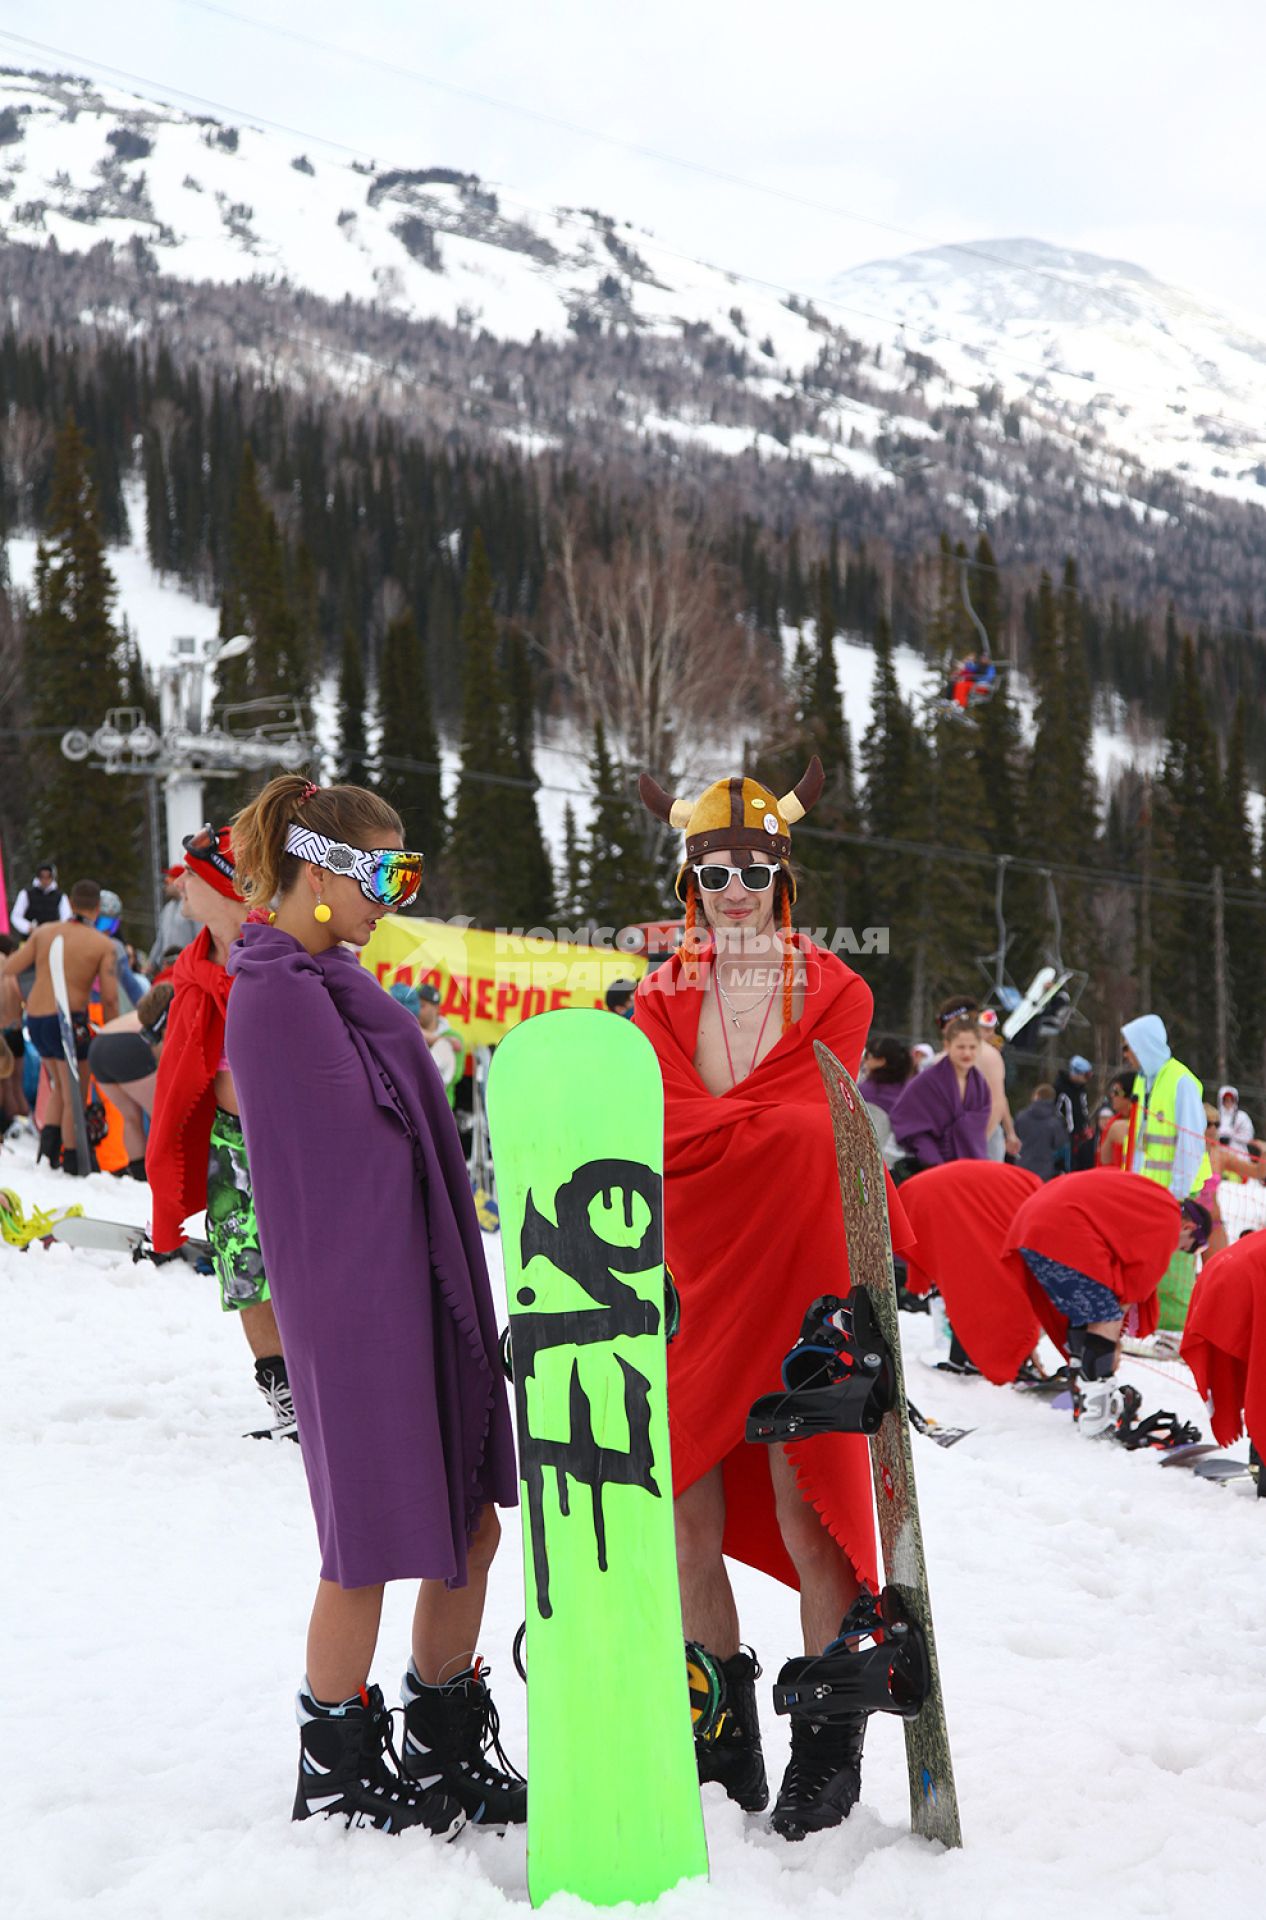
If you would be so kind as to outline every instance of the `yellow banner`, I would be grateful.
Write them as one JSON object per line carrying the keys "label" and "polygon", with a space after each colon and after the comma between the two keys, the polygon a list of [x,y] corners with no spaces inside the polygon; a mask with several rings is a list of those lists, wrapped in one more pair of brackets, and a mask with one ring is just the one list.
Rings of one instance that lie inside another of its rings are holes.
{"label": "yellow banner", "polygon": [[415,986],[429,980],[441,989],[441,1012],[471,1045],[494,1045],[512,1027],[533,1014],[570,1007],[603,1008],[607,986],[619,979],[640,979],[647,965],[644,956],[454,926],[441,922],[392,915],[380,921],[370,944],[361,951],[360,960],[386,988],[399,981]]}

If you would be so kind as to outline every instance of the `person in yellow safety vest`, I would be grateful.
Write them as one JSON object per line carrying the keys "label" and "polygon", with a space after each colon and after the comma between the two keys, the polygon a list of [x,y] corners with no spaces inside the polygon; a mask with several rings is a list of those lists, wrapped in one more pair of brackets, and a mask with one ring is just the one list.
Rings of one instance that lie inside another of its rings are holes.
{"label": "person in yellow safety vest", "polygon": [[[1172,1055],[1164,1022],[1150,1013],[1126,1023],[1122,1028],[1125,1064],[1136,1069],[1133,1090],[1137,1116],[1134,1155],[1129,1169],[1166,1187],[1178,1202],[1198,1193],[1213,1174],[1204,1143],[1203,1085],[1196,1076]],[[1195,1280],[1194,1255],[1180,1251],[1175,1253],[1159,1289],[1161,1333],[1181,1331],[1185,1323],[1187,1307]]]}
{"label": "person in yellow safety vest", "polygon": [[450,1107],[455,1107],[456,1093],[461,1077],[465,1050],[462,1036],[440,1013],[441,994],[432,982],[424,982],[416,988],[405,982],[394,983],[388,990],[418,1021],[444,1085]]}

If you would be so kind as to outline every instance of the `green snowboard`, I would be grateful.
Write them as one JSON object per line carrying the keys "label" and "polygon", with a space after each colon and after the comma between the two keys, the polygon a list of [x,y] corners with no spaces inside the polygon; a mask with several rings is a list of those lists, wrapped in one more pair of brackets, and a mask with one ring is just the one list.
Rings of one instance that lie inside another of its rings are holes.
{"label": "green snowboard", "polygon": [[652,1900],[684,1878],[707,1874],[707,1858],[688,1697],[675,1552],[667,1414],[662,1227],[663,1090],[654,1049],[630,1023],[606,1012],[569,1010],[535,1016],[511,1032],[496,1050],[489,1077],[488,1106],[509,1303],[523,1505],[528,1687],[528,1882],[534,1907],[561,1890],[600,1906]]}

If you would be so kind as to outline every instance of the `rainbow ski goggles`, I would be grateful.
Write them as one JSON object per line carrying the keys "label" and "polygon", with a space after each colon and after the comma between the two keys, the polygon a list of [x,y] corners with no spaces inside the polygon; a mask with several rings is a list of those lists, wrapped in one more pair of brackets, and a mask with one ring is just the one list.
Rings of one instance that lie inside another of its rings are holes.
{"label": "rainbow ski goggles", "polygon": [[381,906],[397,910],[412,901],[420,888],[423,869],[423,855],[418,852],[390,849],[361,850],[330,839],[305,827],[292,824],[287,829],[285,850],[297,858],[314,863],[335,874],[354,877],[366,898]]}

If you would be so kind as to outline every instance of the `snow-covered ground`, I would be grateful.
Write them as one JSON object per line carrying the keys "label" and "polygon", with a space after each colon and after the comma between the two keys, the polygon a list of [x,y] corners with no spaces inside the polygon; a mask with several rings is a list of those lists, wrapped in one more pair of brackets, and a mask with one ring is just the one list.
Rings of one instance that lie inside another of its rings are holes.
{"label": "snow-covered ground", "polygon": [[[371,1910],[449,1920],[494,1920],[527,1910],[523,1837],[461,1839],[451,1847],[289,1818],[297,1744],[291,1711],[316,1568],[315,1539],[297,1450],[243,1440],[262,1412],[240,1330],[219,1311],[212,1283],[190,1272],[37,1245],[22,1253],[0,1246],[7,1352],[0,1477],[6,1490],[4,1607],[8,1781],[0,1817],[0,1909],[21,1920],[325,1920]],[[912,1388],[927,1412],[977,1429],[951,1452],[915,1443],[966,1846],[953,1856],[909,1837],[900,1726],[880,1720],[869,1730],[863,1801],[842,1829],[790,1847],[706,1789],[712,1882],[680,1888],[657,1905],[663,1920],[825,1920],[850,1911],[874,1920],[1104,1920],[1258,1912],[1266,1853],[1266,1646],[1260,1602],[1266,1511],[1245,1481],[1219,1487],[1070,1432],[1068,1416],[1008,1391],[915,1370]],[[484,1638],[510,1753],[525,1756],[524,1694],[508,1655],[523,1610],[519,1531],[510,1514]],[[31,1206],[80,1201],[91,1214],[143,1222],[148,1190],[100,1176],[77,1184],[35,1169],[30,1139],[0,1149],[0,1180]],[[797,1640],[791,1593],[739,1569],[742,1620],[771,1680]],[[391,1590],[375,1675],[393,1697],[406,1654],[410,1595]],[[1201,1407],[1183,1371],[1126,1364],[1148,1400],[1200,1421]],[[767,1709],[763,1727],[774,1778],[784,1763],[785,1727]],[[903,1318],[909,1358],[932,1337],[925,1318]],[[562,1897],[549,1908],[561,1920],[588,1910]],[[618,1738],[618,1730],[590,1727],[578,1739]],[[487,1241],[489,1263],[500,1286],[499,1247]]]}
{"label": "snow-covered ground", "polygon": [[[200,648],[219,633],[219,608],[196,599],[178,578],[158,574],[151,565],[146,544],[146,517],[143,485],[134,480],[124,487],[129,521],[129,544],[109,547],[106,559],[118,591],[114,618],[129,627],[145,665],[151,671],[171,660],[175,638],[192,636]],[[29,595],[33,587],[38,536],[25,533],[11,536],[6,543],[10,585],[15,594]]]}

